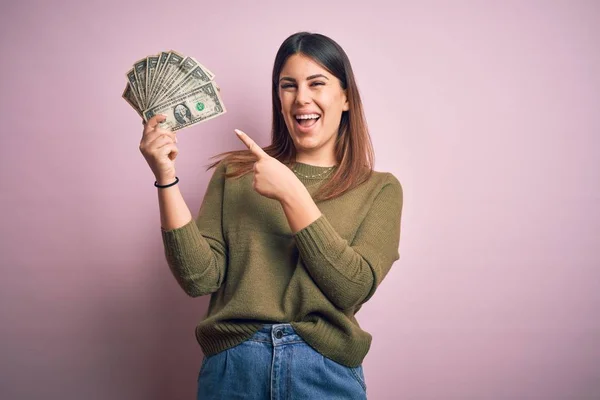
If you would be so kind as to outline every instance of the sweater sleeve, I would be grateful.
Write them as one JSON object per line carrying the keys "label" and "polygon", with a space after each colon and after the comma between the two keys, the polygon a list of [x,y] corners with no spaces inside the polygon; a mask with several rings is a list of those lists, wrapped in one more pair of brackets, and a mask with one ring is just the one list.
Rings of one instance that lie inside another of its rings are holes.
{"label": "sweater sleeve", "polygon": [[364,303],[371,298],[395,261],[399,259],[400,224],[403,201],[403,192],[401,184],[391,173],[389,178],[375,199],[361,224],[351,245],[337,233],[326,217],[322,215],[312,223],[295,234],[296,242],[307,269],[319,287],[334,305],[343,310],[351,309]]}
{"label": "sweater sleeve", "polygon": [[192,297],[197,297],[217,291],[223,282],[226,273],[227,257],[227,248],[224,238],[222,226],[222,217],[224,178],[225,169],[222,162],[216,168],[210,180],[197,217],[195,221],[193,219],[187,224],[179,228],[168,230],[161,229],[166,259],[169,266],[178,283],[187,294]]}

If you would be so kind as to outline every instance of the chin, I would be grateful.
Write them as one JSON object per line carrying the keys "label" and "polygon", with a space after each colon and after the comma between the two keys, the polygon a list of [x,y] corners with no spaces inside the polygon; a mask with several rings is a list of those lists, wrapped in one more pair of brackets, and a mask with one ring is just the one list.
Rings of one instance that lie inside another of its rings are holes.
{"label": "chin", "polygon": [[320,143],[319,139],[313,138],[307,138],[305,137],[300,139],[296,138],[294,142],[295,145],[297,149],[308,149],[306,150],[313,149],[319,147]]}

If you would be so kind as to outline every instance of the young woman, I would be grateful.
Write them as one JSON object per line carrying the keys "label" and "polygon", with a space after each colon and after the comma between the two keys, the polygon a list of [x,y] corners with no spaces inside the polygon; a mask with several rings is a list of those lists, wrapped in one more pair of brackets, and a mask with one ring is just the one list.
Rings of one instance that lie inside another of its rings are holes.
{"label": "young woman", "polygon": [[398,251],[403,197],[401,184],[392,174],[373,171],[373,152],[359,94],[349,60],[341,47],[327,36],[302,32],[288,37],[280,47],[274,63],[272,86],[273,114],[271,146],[261,149],[245,132],[235,131],[249,149],[220,154],[198,215],[194,220],[178,188],[174,162],[178,153],[175,134],[157,128],[164,117],[156,116],[146,123],[140,148],[156,177],[161,219],[161,231],[168,263],[180,286],[192,297],[211,294],[207,315],[197,325],[195,334],[204,354],[198,381],[198,399],[366,399],[366,387],[362,363],[370,347],[372,336],[360,327],[354,315],[373,294],[399,256]]}

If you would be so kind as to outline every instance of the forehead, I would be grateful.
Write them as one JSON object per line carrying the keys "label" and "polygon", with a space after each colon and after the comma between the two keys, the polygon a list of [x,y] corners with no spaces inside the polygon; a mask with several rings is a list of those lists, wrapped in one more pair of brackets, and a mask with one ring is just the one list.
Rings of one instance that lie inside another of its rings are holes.
{"label": "forehead", "polygon": [[287,59],[280,73],[280,77],[287,76],[300,79],[317,74],[322,74],[329,77],[332,74],[316,62],[313,59],[302,54],[294,54]]}

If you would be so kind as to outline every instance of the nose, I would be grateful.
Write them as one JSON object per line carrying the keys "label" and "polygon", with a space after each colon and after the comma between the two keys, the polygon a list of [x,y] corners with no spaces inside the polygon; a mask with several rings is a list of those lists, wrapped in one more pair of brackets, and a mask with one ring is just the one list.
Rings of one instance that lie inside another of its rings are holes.
{"label": "nose", "polygon": [[311,101],[311,94],[308,88],[299,85],[299,86],[296,92],[296,103],[299,105],[309,104]]}

